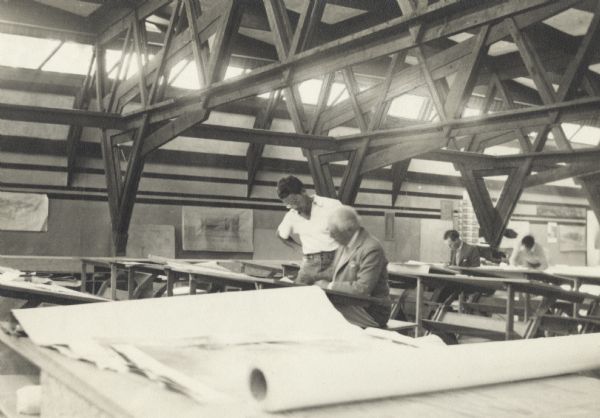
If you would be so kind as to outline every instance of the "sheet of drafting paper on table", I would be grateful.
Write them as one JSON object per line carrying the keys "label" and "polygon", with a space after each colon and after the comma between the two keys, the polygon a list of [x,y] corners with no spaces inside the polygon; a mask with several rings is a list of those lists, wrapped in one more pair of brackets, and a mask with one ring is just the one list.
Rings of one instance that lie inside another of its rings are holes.
{"label": "sheet of drafting paper on table", "polygon": [[315,286],[273,289],[256,291],[232,292],[204,295],[196,295],[69,306],[14,310],[14,314],[33,342],[39,345],[69,344],[71,340],[91,340],[110,343],[124,342],[129,344],[178,340],[183,341],[219,344],[354,338],[358,335],[363,336],[360,328],[350,325],[329,302],[323,290]]}

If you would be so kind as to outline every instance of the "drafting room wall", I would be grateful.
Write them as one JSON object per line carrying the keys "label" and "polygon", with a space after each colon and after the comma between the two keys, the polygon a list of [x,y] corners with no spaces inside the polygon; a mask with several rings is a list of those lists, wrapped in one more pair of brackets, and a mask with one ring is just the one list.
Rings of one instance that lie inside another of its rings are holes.
{"label": "drafting room wall", "polygon": [[[287,174],[295,174],[302,178],[312,193],[312,183],[303,157],[299,149],[266,146],[251,197],[246,197],[245,144],[202,140],[190,138],[179,138],[151,156],[145,168],[132,219],[133,225],[172,225],[175,229],[175,253],[177,257],[290,259],[299,257],[275,238],[275,228],[284,214],[284,208],[275,196],[274,188],[278,178]],[[62,126],[0,121],[0,129],[4,135],[0,138],[0,190],[45,193],[50,199],[48,233],[31,233],[0,231],[0,254],[12,255],[110,256],[110,225],[103,170],[98,143],[98,130],[84,129],[83,144],[73,188],[66,187],[66,162],[64,144],[68,129]],[[362,182],[356,205],[363,218],[365,226],[383,242],[390,260],[423,259],[429,261],[443,261],[447,258],[440,234],[453,221],[440,219],[442,201],[450,205],[456,214],[464,192],[457,174],[449,163],[413,160],[398,199],[391,205],[389,170],[380,170]],[[252,209],[254,214],[254,254],[184,252],[181,246],[181,214],[183,206],[227,207]],[[524,193],[512,219],[529,222],[531,231],[542,244],[547,244],[553,263],[578,265],[586,262],[586,251],[561,252],[558,243],[547,243],[547,222],[554,222],[586,226],[585,216],[562,216],[559,211],[564,207],[585,212],[587,203],[575,187],[544,186]],[[72,98],[47,94],[31,94],[2,90],[1,100],[25,104],[71,106]],[[246,116],[213,113],[211,123],[228,123],[245,127],[251,126],[253,118]],[[292,130],[290,121],[276,119],[272,128],[282,131]],[[386,228],[385,213],[391,213],[394,221]],[[553,211],[539,212],[540,207],[553,208],[557,216],[549,216]],[[492,195],[499,193],[501,184],[493,184]],[[339,185],[341,166],[334,170]]]}

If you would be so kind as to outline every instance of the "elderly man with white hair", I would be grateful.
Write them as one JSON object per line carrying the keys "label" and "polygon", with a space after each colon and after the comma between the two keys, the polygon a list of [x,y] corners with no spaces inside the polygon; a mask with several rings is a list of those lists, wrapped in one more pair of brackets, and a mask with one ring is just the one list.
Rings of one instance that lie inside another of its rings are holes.
{"label": "elderly man with white hair", "polygon": [[348,321],[362,327],[383,327],[387,323],[391,310],[391,301],[389,295],[387,268],[387,261],[382,244],[361,226],[360,219],[355,210],[348,206],[341,206],[333,211],[328,220],[328,230],[331,237],[340,244],[334,260],[334,272],[331,281],[321,280],[317,282],[319,286],[338,291],[377,298],[378,302],[364,308],[356,305],[342,305],[336,304],[336,308],[343,314]]}

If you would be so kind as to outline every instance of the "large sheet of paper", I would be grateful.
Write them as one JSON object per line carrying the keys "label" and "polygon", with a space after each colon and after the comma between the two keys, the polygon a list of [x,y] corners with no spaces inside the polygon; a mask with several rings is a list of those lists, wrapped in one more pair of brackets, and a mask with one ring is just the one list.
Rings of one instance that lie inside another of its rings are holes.
{"label": "large sheet of paper", "polygon": [[472,344],[423,349],[409,349],[405,347],[379,347],[376,351],[363,349],[339,351],[313,351],[301,356],[301,360],[294,361],[285,353],[278,353],[259,359],[249,373],[249,388],[254,398],[266,411],[279,411],[356,401],[447,390],[573,373],[600,367],[600,333],[573,336],[479,344]]}
{"label": "large sheet of paper", "polygon": [[167,343],[188,341],[192,344],[237,344],[259,342],[300,341],[326,339],[352,338],[361,333],[360,328],[350,325],[331,304],[322,289],[312,286],[306,287],[223,293],[205,295],[124,301],[95,304],[17,310],[13,311],[17,319],[34,343],[41,345],[68,344],[72,341],[89,340],[111,343]]}
{"label": "large sheet of paper", "polygon": [[6,192],[0,192],[0,230],[43,232],[47,231],[48,211],[49,204],[47,195],[41,194]]}

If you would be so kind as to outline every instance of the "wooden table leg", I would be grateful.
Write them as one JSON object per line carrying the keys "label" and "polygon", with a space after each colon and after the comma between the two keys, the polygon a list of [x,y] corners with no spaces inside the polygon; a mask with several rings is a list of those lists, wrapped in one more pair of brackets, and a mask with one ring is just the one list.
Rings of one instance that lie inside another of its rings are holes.
{"label": "wooden table leg", "polygon": [[110,265],[110,276],[111,296],[111,300],[116,300],[117,298],[117,276],[118,272],[116,264],[112,263]]}
{"label": "wooden table leg", "polygon": [[81,280],[80,278],[81,285],[81,291],[86,293],[87,289],[87,263],[83,261],[82,260],[81,269]]}
{"label": "wooden table leg", "polygon": [[525,322],[529,320],[530,314],[530,294],[528,293],[524,293],[524,320]]}
{"label": "wooden table leg", "polygon": [[133,267],[129,267],[128,270],[128,298],[130,301],[133,297],[135,284],[135,270]]}
{"label": "wooden table leg", "polygon": [[189,292],[191,295],[195,295],[197,290],[197,285],[196,281],[195,281],[192,273],[190,273],[188,274],[189,280]]}
{"label": "wooden table leg", "polygon": [[[579,304],[575,302],[573,305],[573,312],[572,316],[575,318],[579,317],[578,316],[579,306]],[[578,278],[576,278],[574,282],[574,289],[572,289],[576,292],[579,291],[581,284],[581,280]]]}
{"label": "wooden table leg", "polygon": [[514,325],[514,290],[511,284],[507,284],[507,291],[506,314],[506,332],[505,339],[509,341],[512,337]]}
{"label": "wooden table leg", "polygon": [[173,270],[169,269],[165,269],[167,274],[167,296],[173,296],[173,291],[174,285],[176,278],[176,274]]}
{"label": "wooden table leg", "polygon": [[422,329],[423,302],[423,286],[421,278],[417,278],[417,282],[415,299],[415,321],[417,325],[415,329],[415,337],[419,337],[421,335]]}

